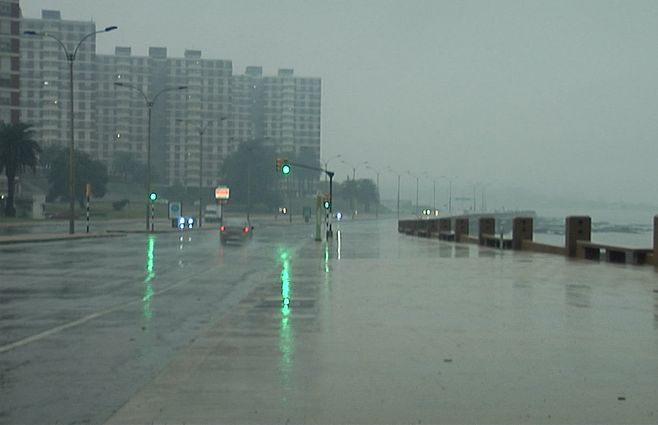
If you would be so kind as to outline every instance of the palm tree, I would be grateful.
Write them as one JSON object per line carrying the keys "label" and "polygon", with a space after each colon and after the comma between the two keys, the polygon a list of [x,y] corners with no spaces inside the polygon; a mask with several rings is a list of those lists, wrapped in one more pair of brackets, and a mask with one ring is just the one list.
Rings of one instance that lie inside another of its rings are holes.
{"label": "palm tree", "polygon": [[26,167],[30,167],[35,172],[38,159],[38,154],[42,151],[39,145],[34,139],[35,134],[30,125],[23,123],[8,123],[0,122],[0,172],[4,171],[7,178],[7,200],[5,208],[5,215],[11,217],[16,216],[16,210],[14,206],[15,186],[14,181],[16,176],[24,171]]}

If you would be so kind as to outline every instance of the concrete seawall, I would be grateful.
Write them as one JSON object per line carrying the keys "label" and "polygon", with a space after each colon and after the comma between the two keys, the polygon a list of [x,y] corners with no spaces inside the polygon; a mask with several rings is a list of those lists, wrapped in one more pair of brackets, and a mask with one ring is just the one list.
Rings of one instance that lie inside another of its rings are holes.
{"label": "concrete seawall", "polygon": [[[590,216],[566,216],[564,227],[565,241],[563,246],[540,243],[533,241],[533,217],[525,216],[514,216],[512,220],[512,238],[496,235],[496,216],[479,214],[473,217],[463,216],[436,218],[398,220],[398,232],[420,237],[433,238],[461,243],[468,243],[503,249],[511,249],[566,256],[574,258],[638,265],[658,265],[658,215],[654,216],[653,231],[653,248],[633,248],[592,242],[592,221]],[[478,234],[469,234],[470,222],[474,218],[478,222]]]}

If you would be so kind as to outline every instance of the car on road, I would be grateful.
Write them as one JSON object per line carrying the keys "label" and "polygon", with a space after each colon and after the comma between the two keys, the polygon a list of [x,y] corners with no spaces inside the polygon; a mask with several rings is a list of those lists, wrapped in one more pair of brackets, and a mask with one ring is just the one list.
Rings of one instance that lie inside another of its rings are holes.
{"label": "car on road", "polygon": [[229,242],[242,242],[252,238],[254,228],[248,220],[240,218],[231,217],[227,218],[225,217],[219,227],[220,233],[220,241],[223,245]]}

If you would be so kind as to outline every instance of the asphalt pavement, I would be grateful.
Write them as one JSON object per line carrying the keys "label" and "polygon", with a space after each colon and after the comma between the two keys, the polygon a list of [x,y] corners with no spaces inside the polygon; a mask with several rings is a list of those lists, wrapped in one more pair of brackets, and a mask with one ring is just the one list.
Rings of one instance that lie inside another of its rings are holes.
{"label": "asphalt pavement", "polygon": [[656,423],[658,415],[658,279],[654,268],[574,261],[560,256],[507,251],[399,235],[392,220],[358,221],[341,223],[331,242],[314,242],[312,225],[257,224],[254,239],[246,244],[221,247],[214,232],[152,235],[133,234],[120,238],[0,247],[2,272],[0,352],[0,423]]}

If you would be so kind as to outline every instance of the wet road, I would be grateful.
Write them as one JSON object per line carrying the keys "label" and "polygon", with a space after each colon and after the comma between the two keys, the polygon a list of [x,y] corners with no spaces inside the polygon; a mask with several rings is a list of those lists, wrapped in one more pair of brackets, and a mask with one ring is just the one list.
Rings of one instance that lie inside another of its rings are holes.
{"label": "wet road", "polygon": [[129,235],[125,238],[48,243],[35,243],[0,247],[0,423],[100,423],[121,405],[180,349],[188,345],[203,328],[221,316],[272,273],[276,264],[275,249],[282,241],[292,246],[309,240],[310,226],[260,226],[255,238],[247,244],[222,246],[213,231],[150,235]]}
{"label": "wet road", "polygon": [[2,349],[16,340],[26,343],[0,353],[0,423],[14,423],[274,423],[655,423],[658,416],[658,279],[654,268],[590,263],[555,256],[498,250],[398,235],[393,221],[344,222],[332,243],[315,243],[309,226],[261,226],[249,245],[222,248],[212,234],[200,232],[180,241],[177,235],[131,235],[120,240],[72,242],[1,247]]}

